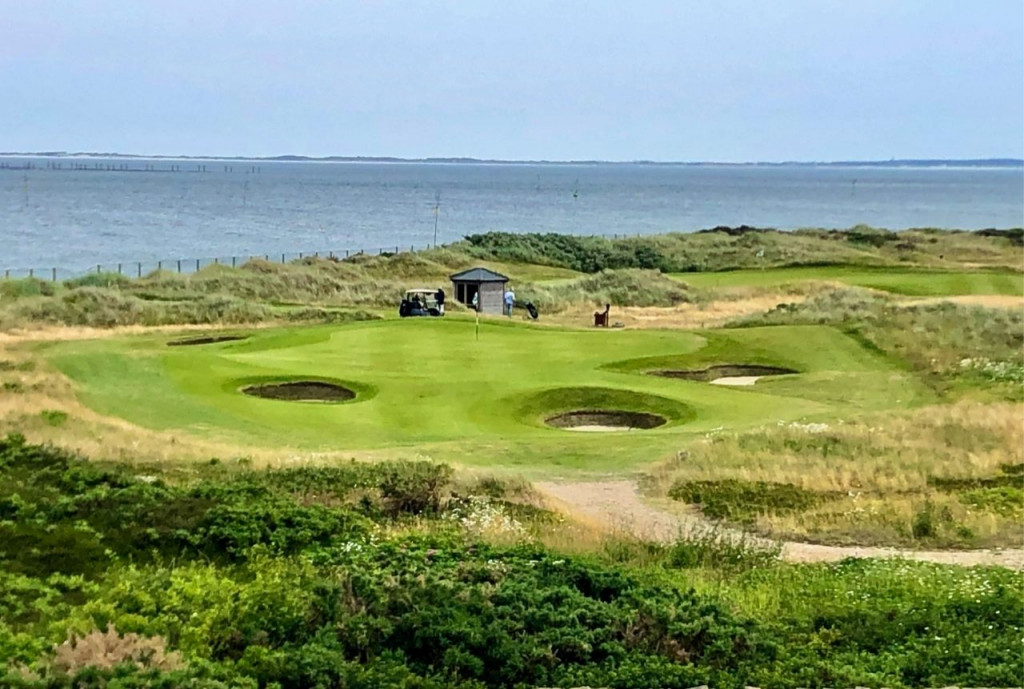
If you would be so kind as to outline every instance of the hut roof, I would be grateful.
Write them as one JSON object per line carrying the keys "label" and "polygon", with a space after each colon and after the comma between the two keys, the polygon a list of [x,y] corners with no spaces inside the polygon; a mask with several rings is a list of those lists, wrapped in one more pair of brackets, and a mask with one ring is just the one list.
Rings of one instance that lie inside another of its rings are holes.
{"label": "hut roof", "polygon": [[464,282],[509,282],[509,277],[482,267],[475,267],[450,276],[451,281]]}

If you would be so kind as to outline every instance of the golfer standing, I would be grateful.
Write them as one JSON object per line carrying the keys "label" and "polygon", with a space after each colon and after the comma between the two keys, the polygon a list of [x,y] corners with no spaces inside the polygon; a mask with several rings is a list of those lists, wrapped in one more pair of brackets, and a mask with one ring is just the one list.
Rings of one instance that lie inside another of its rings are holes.
{"label": "golfer standing", "polygon": [[515,303],[515,294],[511,286],[504,292],[505,314],[506,316],[511,317]]}

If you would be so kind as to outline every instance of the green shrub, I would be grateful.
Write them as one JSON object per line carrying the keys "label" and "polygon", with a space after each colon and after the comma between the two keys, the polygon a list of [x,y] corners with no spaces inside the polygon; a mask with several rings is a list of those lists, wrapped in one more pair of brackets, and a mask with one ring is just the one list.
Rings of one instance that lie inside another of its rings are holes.
{"label": "green shrub", "polygon": [[419,514],[423,513],[435,514],[439,511],[452,475],[452,469],[448,465],[423,462],[393,461],[379,465],[380,479],[379,486],[381,494],[391,513]]}
{"label": "green shrub", "polygon": [[790,484],[769,483],[760,481],[750,482],[727,479],[719,481],[677,481],[669,490],[669,496],[676,500],[699,505],[703,513],[709,517],[741,523],[753,523],[760,514],[783,514],[808,510],[831,496],[806,490]]}
{"label": "green shrub", "polygon": [[[634,542],[589,556],[567,556],[533,544],[498,546],[477,542],[429,514],[445,504],[450,469],[427,463],[356,464],[252,471],[224,461],[157,476],[138,477],[141,465],[102,467],[52,447],[32,445],[16,434],[0,439],[0,685],[26,688],[141,687],[403,687],[475,689],[490,687],[578,686],[686,688],[704,684],[731,689],[747,686],[1014,686],[1020,679],[1020,621],[1024,608],[1024,574],[1004,568],[959,568],[893,560],[793,566],[777,562],[778,550],[700,533],[668,546]],[[66,674],[54,667],[53,648],[68,637],[111,626],[143,638],[161,637],[186,665],[178,669],[140,668],[137,663],[97,668],[86,653]],[[345,504],[365,491],[377,491],[420,516],[379,530]],[[488,481],[493,492],[512,490]]]}
{"label": "green shrub", "polygon": [[68,415],[65,411],[48,409],[39,413],[41,417],[49,426],[58,427],[62,425],[67,421]]}
{"label": "green shrub", "polygon": [[74,278],[64,281],[64,286],[69,289],[74,289],[80,287],[119,287],[132,284],[132,279],[120,273],[104,272],[97,273],[91,272],[79,277]]}
{"label": "green shrub", "polygon": [[0,280],[0,301],[13,300],[29,297],[42,296],[52,296],[56,291],[54,283],[34,278],[25,278],[23,279],[6,279]]}

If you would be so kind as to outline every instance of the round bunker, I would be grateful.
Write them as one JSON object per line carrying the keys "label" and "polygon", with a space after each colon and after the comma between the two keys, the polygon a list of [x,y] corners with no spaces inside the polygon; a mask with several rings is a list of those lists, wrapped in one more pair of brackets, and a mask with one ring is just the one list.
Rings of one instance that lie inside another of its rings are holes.
{"label": "round bunker", "polygon": [[703,382],[715,382],[721,380],[723,384],[744,385],[752,384],[760,377],[791,374],[799,373],[798,371],[787,368],[773,366],[746,364],[723,364],[697,370],[660,370],[650,371],[650,375]]}
{"label": "round bunker", "polygon": [[660,415],[651,413],[617,410],[577,410],[562,413],[549,417],[545,420],[546,425],[566,430],[593,432],[608,432],[651,429],[667,424],[667,419]]}
{"label": "round bunker", "polygon": [[192,346],[212,344],[234,341],[238,341],[247,339],[248,335],[210,335],[208,336],[201,336],[174,340],[167,342],[167,346]]}
{"label": "round bunker", "polygon": [[687,422],[696,417],[694,410],[684,403],[670,398],[627,389],[599,387],[564,387],[540,390],[515,398],[516,415],[526,424],[554,429],[580,431],[620,431],[652,429]]}
{"label": "round bunker", "polygon": [[291,381],[248,385],[240,389],[243,394],[267,399],[288,401],[305,402],[338,403],[354,399],[357,395],[354,391],[338,384],[311,380]]}

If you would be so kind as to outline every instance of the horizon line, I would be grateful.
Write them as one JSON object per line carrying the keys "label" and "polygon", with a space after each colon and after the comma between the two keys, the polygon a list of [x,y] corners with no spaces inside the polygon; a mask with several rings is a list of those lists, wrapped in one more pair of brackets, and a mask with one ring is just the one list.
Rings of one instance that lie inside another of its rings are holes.
{"label": "horizon line", "polygon": [[285,154],[262,156],[220,155],[154,154],[84,151],[52,151],[0,151],[0,156],[35,157],[86,157],[152,159],[162,159],[285,162],[372,162],[417,163],[516,164],[583,165],[607,164],[612,165],[723,166],[856,165],[891,166],[902,165],[923,166],[966,165],[974,166],[995,165],[1006,167],[1024,167],[1024,158],[1003,157],[947,158],[914,158],[815,160],[751,161],[738,162],[635,159],[625,160],[599,159],[520,159],[480,158],[469,156],[436,156],[420,157],[348,155],[315,156],[295,154]]}

